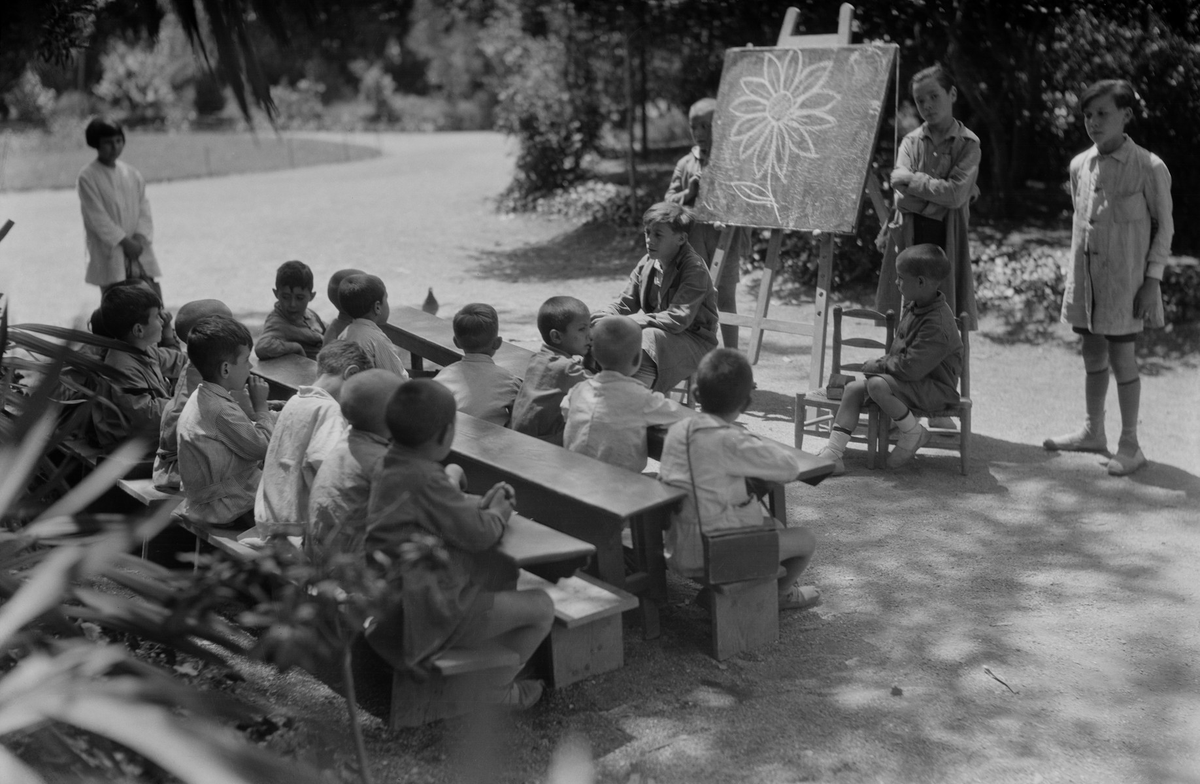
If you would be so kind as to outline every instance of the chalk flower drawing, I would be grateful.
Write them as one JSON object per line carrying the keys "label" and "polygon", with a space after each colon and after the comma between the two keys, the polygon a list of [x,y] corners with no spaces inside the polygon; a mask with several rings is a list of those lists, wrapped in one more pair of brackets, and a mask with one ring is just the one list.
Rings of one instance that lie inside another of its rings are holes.
{"label": "chalk flower drawing", "polygon": [[738,150],[741,159],[751,159],[756,177],[765,180],[765,185],[753,182],[733,182],[732,187],[744,200],[770,206],[779,218],[779,208],[772,189],[773,174],[786,183],[791,156],[814,158],[821,156],[812,132],[836,126],[837,120],[827,111],[841,98],[839,94],[823,88],[830,75],[833,60],[827,60],[804,67],[802,53],[797,50],[789,52],[781,58],[771,53],[765,55],[762,76],[747,76],[740,79],[740,96],[730,104],[730,112],[737,118],[730,132],[731,142],[740,143]]}

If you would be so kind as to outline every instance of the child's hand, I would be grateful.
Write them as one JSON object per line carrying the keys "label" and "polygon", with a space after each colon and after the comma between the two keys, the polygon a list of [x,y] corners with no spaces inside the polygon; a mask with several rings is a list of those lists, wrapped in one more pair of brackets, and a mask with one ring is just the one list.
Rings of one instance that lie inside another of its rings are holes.
{"label": "child's hand", "polygon": [[1161,285],[1159,280],[1152,278],[1146,278],[1136,293],[1133,304],[1133,318],[1143,318],[1153,315],[1161,301]]}
{"label": "child's hand", "polygon": [[901,189],[908,188],[913,178],[913,174],[911,172],[904,171],[900,172],[893,172],[891,176],[891,183],[894,188]]}
{"label": "child's hand", "polygon": [[700,184],[699,177],[690,181],[683,203],[688,206],[694,203],[699,194]]}
{"label": "child's hand", "polygon": [[451,481],[463,491],[467,491],[467,479],[464,471],[461,466],[454,464],[449,464],[444,467],[444,472]]}
{"label": "child's hand", "polygon": [[267,401],[269,390],[269,386],[267,382],[258,376],[251,375],[247,382],[247,389],[253,409],[257,412],[267,411]]}
{"label": "child's hand", "polygon": [[507,483],[501,482],[492,487],[481,500],[480,507],[499,512],[506,521],[515,509],[515,489]]}

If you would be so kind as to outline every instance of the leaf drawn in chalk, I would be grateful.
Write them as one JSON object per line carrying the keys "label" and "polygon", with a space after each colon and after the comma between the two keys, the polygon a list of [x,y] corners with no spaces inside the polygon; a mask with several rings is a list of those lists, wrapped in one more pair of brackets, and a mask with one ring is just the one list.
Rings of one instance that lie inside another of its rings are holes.
{"label": "leaf drawn in chalk", "polygon": [[748,202],[769,205],[774,207],[776,203],[774,197],[766,188],[759,184],[745,181],[731,183],[732,188],[742,199]]}

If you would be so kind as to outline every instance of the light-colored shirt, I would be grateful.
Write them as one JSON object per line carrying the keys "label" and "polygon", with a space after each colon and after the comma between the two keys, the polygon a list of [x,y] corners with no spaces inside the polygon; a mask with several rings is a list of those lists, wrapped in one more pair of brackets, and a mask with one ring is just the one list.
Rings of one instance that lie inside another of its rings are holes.
{"label": "light-colored shirt", "polygon": [[544,343],[542,348],[530,361],[519,391],[513,403],[511,422],[511,429],[562,446],[565,423],[562,412],[562,402],[571,388],[590,377],[579,359]]}
{"label": "light-colored shirt", "polygon": [[251,420],[227,390],[216,384],[201,380],[181,412],[177,427],[179,442],[179,467],[185,499],[179,512],[193,520],[223,525],[252,510],[261,474],[260,465],[266,454],[274,424],[274,416],[268,411],[257,412]]}
{"label": "light-colored shirt", "polygon": [[138,259],[149,276],[157,277],[162,274],[153,249],[153,222],[142,176],[137,170],[120,160],[111,168],[96,160],[81,169],[77,182],[85,233],[86,283],[104,287],[126,279],[126,257],[120,241],[139,233],[146,238],[147,243]]}
{"label": "light-colored shirt", "polygon": [[379,325],[369,319],[357,318],[340,334],[339,339],[350,340],[362,347],[372,361],[374,368],[388,370],[406,381],[409,377],[394,346]]}
{"label": "light-colored shirt", "polygon": [[279,413],[265,458],[255,501],[255,521],[259,536],[302,536],[306,533],[310,492],[316,474],[327,457],[345,437],[348,425],[341,412],[338,401],[325,390],[314,386],[301,386]]}
{"label": "light-colored shirt", "polygon": [[648,460],[646,428],[650,426],[671,424],[693,415],[694,411],[653,391],[634,379],[614,371],[605,370],[572,388],[562,403],[562,409],[565,420],[564,445],[567,449],[637,472],[644,470]]}
{"label": "light-colored shirt", "polygon": [[466,353],[460,361],[452,364],[439,371],[435,379],[454,394],[459,411],[495,424],[503,426],[508,423],[512,406],[520,387],[520,381],[508,370],[495,364],[492,356],[476,353]]}
{"label": "light-colored shirt", "polygon": [[747,491],[745,479],[749,477],[773,481],[786,482],[795,479],[801,471],[798,452],[772,440],[755,435],[741,427],[702,412],[697,417],[673,425],[668,432],[661,457],[659,479],[665,484],[685,490],[687,494],[671,516],[671,525],[665,536],[665,549],[671,569],[687,576],[695,576],[703,570],[703,548],[700,534],[763,525],[763,513],[756,498]]}
{"label": "light-colored shirt", "polygon": [[344,534],[360,546],[365,533],[372,476],[389,447],[390,440],[370,432],[351,428],[322,464],[313,482],[309,496],[308,516],[311,535],[318,544],[336,526],[340,525]]}

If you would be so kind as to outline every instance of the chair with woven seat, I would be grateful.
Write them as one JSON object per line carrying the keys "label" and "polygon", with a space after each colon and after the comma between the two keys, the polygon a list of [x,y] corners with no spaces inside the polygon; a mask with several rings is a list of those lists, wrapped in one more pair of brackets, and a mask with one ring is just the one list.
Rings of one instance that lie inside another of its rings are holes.
{"label": "chair with woven seat", "polygon": [[[894,338],[896,318],[894,311],[889,310],[886,314],[867,309],[845,309],[837,305],[833,310],[833,334],[830,381],[849,372],[861,373],[863,362],[887,352]],[[797,448],[802,448],[804,435],[812,435],[828,439],[834,420],[841,403],[840,388],[835,396],[830,396],[831,387],[823,388],[795,394],[794,443]],[[881,443],[886,449],[887,418],[874,402],[867,398],[860,414],[860,424],[850,441],[867,445],[869,467],[874,468],[882,459],[879,453]],[[874,327],[882,325],[884,329],[883,340],[870,337],[843,337],[843,318],[857,319]],[[861,361],[844,363],[842,354],[844,348],[871,350],[861,355]],[[809,418],[808,409],[815,409],[815,416]]]}

